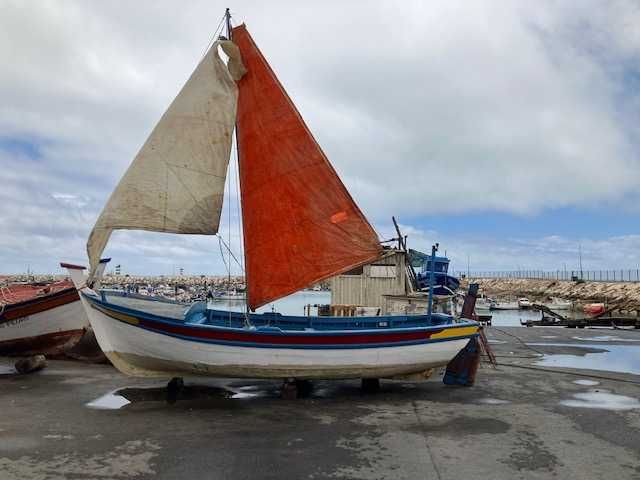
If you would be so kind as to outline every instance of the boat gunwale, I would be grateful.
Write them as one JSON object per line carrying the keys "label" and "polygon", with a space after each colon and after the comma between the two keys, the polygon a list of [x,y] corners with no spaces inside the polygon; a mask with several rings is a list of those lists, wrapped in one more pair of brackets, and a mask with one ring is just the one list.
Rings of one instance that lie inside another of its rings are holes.
{"label": "boat gunwale", "polygon": [[6,322],[27,316],[32,315],[46,311],[56,307],[79,301],[78,291],[72,286],[54,292],[50,292],[43,295],[40,295],[13,303],[6,303],[0,313],[0,324]]}
{"label": "boat gunwale", "polygon": [[[207,324],[196,324],[173,318],[163,316],[104,301],[98,295],[94,296],[83,291],[79,293],[93,305],[98,304],[103,308],[134,317],[153,321],[168,325],[175,325],[196,331],[201,330],[264,335],[269,336],[293,336],[368,335],[380,335],[396,333],[438,332],[443,330],[479,326],[478,322],[466,319],[460,319],[456,323],[451,322],[438,325],[411,327],[381,327],[374,329],[369,328],[330,330],[307,329],[299,330],[289,330],[271,326],[249,328]],[[208,311],[221,313],[225,315],[230,314],[235,317],[244,318],[244,313],[210,309]],[[374,318],[384,321],[384,319],[401,317],[402,316],[388,316],[375,317],[351,317],[355,319]],[[313,317],[320,319],[342,319],[350,317]],[[310,318],[303,316],[285,316],[276,314],[283,317],[306,319]],[[270,311],[260,314],[250,314],[253,315],[274,315]],[[454,339],[454,337],[448,337],[442,340]],[[413,317],[428,316],[424,315],[416,315]],[[141,328],[146,327],[135,325]]]}

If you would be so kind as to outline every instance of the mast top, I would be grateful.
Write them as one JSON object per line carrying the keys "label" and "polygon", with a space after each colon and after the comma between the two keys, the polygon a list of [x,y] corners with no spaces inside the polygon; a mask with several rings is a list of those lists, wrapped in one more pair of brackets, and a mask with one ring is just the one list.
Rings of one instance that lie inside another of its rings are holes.
{"label": "mast top", "polygon": [[227,32],[227,39],[232,40],[232,35],[231,18],[230,9],[226,7],[225,14],[225,20]]}

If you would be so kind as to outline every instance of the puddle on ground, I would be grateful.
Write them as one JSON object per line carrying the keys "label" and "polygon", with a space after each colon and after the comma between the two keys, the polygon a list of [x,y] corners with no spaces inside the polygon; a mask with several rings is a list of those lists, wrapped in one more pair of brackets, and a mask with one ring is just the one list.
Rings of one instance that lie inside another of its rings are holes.
{"label": "puddle on ground", "polygon": [[509,401],[500,399],[492,398],[482,398],[477,400],[477,403],[485,404],[490,405],[500,405],[512,403]]}
{"label": "puddle on ground", "polygon": [[574,381],[573,382],[573,383],[578,385],[585,386],[594,386],[599,385],[600,382],[584,379],[579,379]]}
{"label": "puddle on ground", "polygon": [[11,376],[17,374],[17,372],[13,366],[5,365],[0,365],[0,376],[11,375]]}
{"label": "puddle on ground", "polygon": [[261,395],[257,394],[259,393],[242,392],[239,392],[232,394],[230,398],[235,399],[240,399],[255,398]]}
{"label": "puddle on ground", "polygon": [[243,385],[245,386],[233,387],[231,388],[231,392],[230,399],[243,399],[258,398],[262,398],[270,396],[271,392],[260,385]]}
{"label": "puddle on ground", "polygon": [[[254,381],[249,384],[236,381],[226,382],[216,381],[213,385],[202,380],[196,380],[169,394],[166,384],[160,384],[145,386],[130,386],[112,391],[86,404],[87,407],[95,409],[118,409],[141,402],[155,402],[161,404],[179,402],[191,402],[190,406],[200,405],[200,407],[230,405],[229,401],[248,401],[264,399],[280,399],[282,383],[277,381]],[[341,397],[363,396],[359,382],[319,382],[304,382],[298,385],[298,398],[322,399]],[[380,387],[380,393],[404,392],[418,388],[416,383],[383,382]],[[495,400],[494,404],[500,404],[501,400]],[[489,400],[485,403],[491,404],[493,400]],[[237,405],[241,402],[231,402]]]}
{"label": "puddle on ground", "polygon": [[258,384],[234,386],[229,385],[221,386],[214,386],[195,383],[184,385],[180,390],[172,393],[171,400],[165,385],[145,386],[131,386],[112,391],[86,404],[87,407],[95,409],[119,409],[130,404],[142,402],[158,402],[162,403],[180,401],[199,401],[212,402],[230,399],[251,399],[272,396],[278,396],[279,392],[277,389],[271,389],[269,385]]}
{"label": "puddle on ground", "polygon": [[546,347],[570,347],[574,349],[587,349],[596,350],[595,354],[587,352],[583,354],[545,354],[541,360],[534,365],[552,367],[565,367],[569,368],[628,373],[640,375],[640,346],[589,344],[538,343],[528,343],[528,345]]}
{"label": "puddle on ground", "polygon": [[640,409],[640,401],[636,398],[611,393],[603,391],[592,391],[590,392],[574,394],[572,399],[560,401],[560,404],[569,407],[601,409],[620,411],[636,409]]}
{"label": "puddle on ground", "polygon": [[119,409],[130,403],[128,399],[118,394],[119,391],[113,391],[102,396],[86,404],[86,406],[93,409],[110,410],[114,410]]}
{"label": "puddle on ground", "polygon": [[582,337],[576,336],[572,337],[573,339],[583,341],[609,342],[640,342],[640,339],[631,339],[616,337],[618,336],[604,335],[606,336]]}

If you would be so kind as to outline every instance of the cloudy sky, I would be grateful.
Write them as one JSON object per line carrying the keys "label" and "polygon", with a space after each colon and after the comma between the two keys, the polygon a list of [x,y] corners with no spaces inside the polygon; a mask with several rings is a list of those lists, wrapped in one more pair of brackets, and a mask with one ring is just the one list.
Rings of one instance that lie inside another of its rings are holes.
{"label": "cloudy sky", "polygon": [[[427,249],[436,240],[452,259],[455,269],[465,269],[469,257],[471,269],[575,269],[581,244],[585,268],[637,268],[640,263],[640,126],[640,4],[633,1],[340,2],[96,1],[0,0],[0,186],[0,272],[57,272],[60,260],[86,263],[85,241],[106,199],[155,124],[200,59],[227,5],[231,7],[235,23],[244,21],[353,196],[384,239],[393,235],[389,216],[396,215],[415,248]],[[224,273],[217,238],[118,231],[105,252],[128,273],[171,274],[182,266],[186,273]],[[237,203],[232,182],[231,207],[223,216],[221,233],[238,250]]]}

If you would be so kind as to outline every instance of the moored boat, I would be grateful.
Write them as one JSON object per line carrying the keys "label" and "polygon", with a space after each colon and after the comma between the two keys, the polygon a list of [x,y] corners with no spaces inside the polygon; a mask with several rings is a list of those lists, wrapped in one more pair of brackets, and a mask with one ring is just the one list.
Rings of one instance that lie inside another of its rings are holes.
{"label": "moored boat", "polygon": [[586,314],[593,315],[597,315],[601,314],[605,312],[606,308],[604,303],[591,303],[583,305],[583,312]]}
{"label": "moored boat", "polygon": [[519,306],[517,302],[507,301],[497,301],[497,300],[492,302],[490,306],[490,310],[519,310]]}
{"label": "moored boat", "polygon": [[494,302],[493,300],[481,293],[476,300],[475,307],[475,311],[485,313],[490,311],[491,307]]}
{"label": "moored boat", "polygon": [[79,298],[77,290],[69,280],[42,285],[24,284],[0,287],[0,354],[9,356],[42,354],[47,355],[60,355],[74,347],[81,339],[89,327],[87,316]]}
{"label": "moored boat", "polygon": [[546,304],[546,306],[552,310],[556,311],[559,310],[570,310],[574,304],[570,301],[564,300],[560,298],[554,297],[552,297],[551,302]]}
{"label": "moored boat", "polygon": [[532,304],[528,298],[524,297],[517,299],[517,304],[519,309],[530,309],[532,305]]}
{"label": "moored boat", "polygon": [[433,256],[423,254],[425,259],[422,268],[421,272],[417,273],[416,280],[418,289],[428,291],[430,287],[431,272],[433,271],[434,283],[433,294],[446,296],[455,294],[461,284],[458,278],[448,274],[448,269],[450,261],[446,256]]}
{"label": "moored boat", "polygon": [[[249,311],[329,278],[377,261],[385,252],[375,232],[342,183],[244,25],[232,28],[227,14],[228,34],[214,43],[151,134],[109,200],[86,243],[91,268],[86,276],[83,267],[67,265],[102,350],[116,367],[128,375],[168,377],[186,375],[262,378],[373,378],[418,374],[448,363],[478,332],[478,323],[431,311],[431,299],[427,314],[344,317],[300,317],[269,313],[234,312],[209,309],[203,301],[186,306],[154,298],[112,294],[98,288],[105,261],[99,259],[114,229],[136,229],[177,233],[217,234],[233,134],[236,125],[247,285],[246,300]],[[389,265],[373,265],[380,276],[392,275]],[[221,48],[230,58],[226,66],[217,51]]]}

